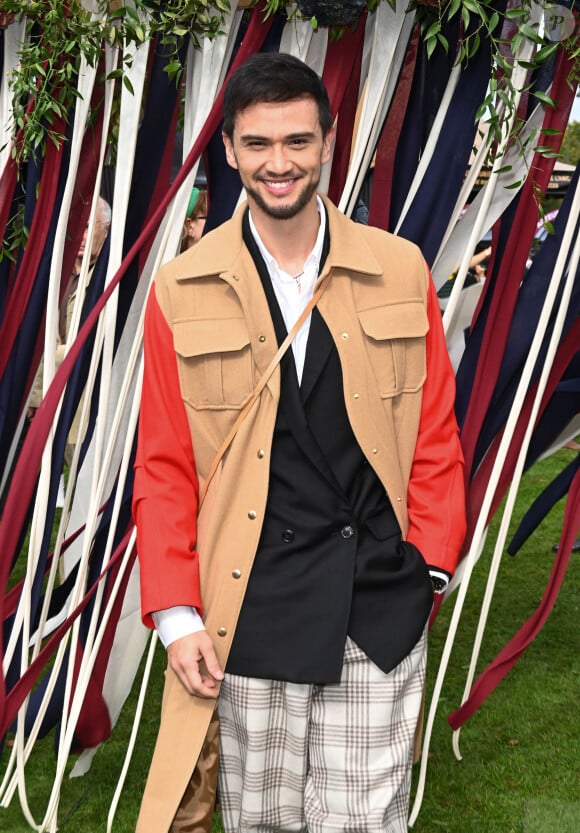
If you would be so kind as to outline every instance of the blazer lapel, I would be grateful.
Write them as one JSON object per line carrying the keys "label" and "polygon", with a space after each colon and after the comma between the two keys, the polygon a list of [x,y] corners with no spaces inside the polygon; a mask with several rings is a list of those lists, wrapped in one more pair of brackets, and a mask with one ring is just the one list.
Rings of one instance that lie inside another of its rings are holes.
{"label": "blazer lapel", "polygon": [[306,403],[315,385],[327,362],[334,345],[333,340],[328,329],[317,308],[314,308],[312,313],[301,386],[300,390],[302,402]]}
{"label": "blazer lapel", "polygon": [[[281,393],[278,407],[280,414],[298,445],[328,480],[338,487],[336,479],[308,426],[299,385],[292,347],[290,346],[280,361],[281,377]],[[272,284],[266,265],[251,232],[246,213],[242,225],[244,241],[251,255],[261,280],[270,310],[278,344],[282,343],[288,333]],[[330,335],[321,321],[322,339],[325,330],[330,340]],[[311,350],[310,345],[311,329],[307,350]],[[316,308],[313,312],[319,317]],[[319,367],[315,376],[321,371]]]}

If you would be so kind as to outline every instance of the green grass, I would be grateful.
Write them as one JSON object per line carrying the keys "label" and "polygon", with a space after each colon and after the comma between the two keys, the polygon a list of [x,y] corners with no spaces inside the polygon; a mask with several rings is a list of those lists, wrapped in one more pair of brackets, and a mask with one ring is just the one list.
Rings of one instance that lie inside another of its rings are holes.
{"label": "green grass", "polygon": [[[579,629],[580,608],[577,589],[580,572],[580,556],[573,554],[555,608],[539,636],[484,705],[462,729],[460,743],[463,761],[456,761],[451,746],[451,732],[445,716],[460,703],[490,557],[486,551],[475,569],[434,726],[424,803],[413,833],[553,833],[576,833],[580,828],[580,757],[578,753]],[[550,547],[559,539],[564,505],[560,502],[515,559],[504,555],[478,668],[482,670],[534,611],[544,590],[554,557]],[[131,726],[134,692],[111,738],[97,753],[91,772],[82,778],[65,780],[60,803],[60,833],[99,833],[106,830],[107,813],[120,772]],[[133,832],[155,737],[163,674],[163,650],[158,650],[145,712],[135,753],[113,828],[114,833]],[[51,786],[54,769],[53,738],[40,742],[26,770],[30,804],[37,821],[41,819]],[[516,511],[514,526],[535,496],[571,458],[570,452],[562,451],[534,467],[525,477]],[[432,687],[455,597],[443,606],[430,640],[429,682]],[[8,809],[0,809],[0,830],[9,833],[28,833],[29,829],[16,797]],[[0,758],[0,774],[6,766],[6,749]],[[495,540],[494,523],[488,539],[488,547]]]}

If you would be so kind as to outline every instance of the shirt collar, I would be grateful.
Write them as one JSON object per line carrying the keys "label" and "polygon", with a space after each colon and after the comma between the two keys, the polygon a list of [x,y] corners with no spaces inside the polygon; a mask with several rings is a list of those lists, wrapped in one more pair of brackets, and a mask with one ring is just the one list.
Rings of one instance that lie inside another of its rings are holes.
{"label": "shirt collar", "polygon": [[[317,270],[322,254],[326,224],[326,212],[321,198],[317,193],[317,205],[320,222],[317,237],[313,248],[305,262],[304,267],[305,272],[309,270],[313,262]],[[256,228],[252,217],[251,210],[248,210],[250,229],[268,269],[270,276],[274,275],[279,275],[282,271],[273,255],[268,251],[261,238]]]}

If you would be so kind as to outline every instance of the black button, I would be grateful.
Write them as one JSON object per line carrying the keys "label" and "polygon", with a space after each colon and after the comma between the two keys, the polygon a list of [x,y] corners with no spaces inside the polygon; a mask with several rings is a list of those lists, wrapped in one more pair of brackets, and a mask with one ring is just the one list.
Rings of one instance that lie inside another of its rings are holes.
{"label": "black button", "polygon": [[287,529],[282,532],[282,538],[283,542],[288,543],[290,543],[294,541],[295,535],[294,531],[290,529]]}
{"label": "black button", "polygon": [[355,532],[354,528],[349,525],[347,525],[342,528],[340,532],[341,536],[345,539],[349,539],[354,536]]}

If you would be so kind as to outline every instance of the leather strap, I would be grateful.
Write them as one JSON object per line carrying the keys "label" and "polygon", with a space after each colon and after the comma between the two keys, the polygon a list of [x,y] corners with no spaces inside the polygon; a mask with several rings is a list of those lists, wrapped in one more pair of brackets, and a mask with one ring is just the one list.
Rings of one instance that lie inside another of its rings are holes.
{"label": "leather strap", "polygon": [[198,512],[203,504],[210,484],[222,458],[232,442],[243,421],[251,409],[293,340],[321,297],[331,277],[330,272],[321,281],[315,293],[294,324],[256,385],[249,399],[239,414],[222,444],[213,461],[199,499]]}

